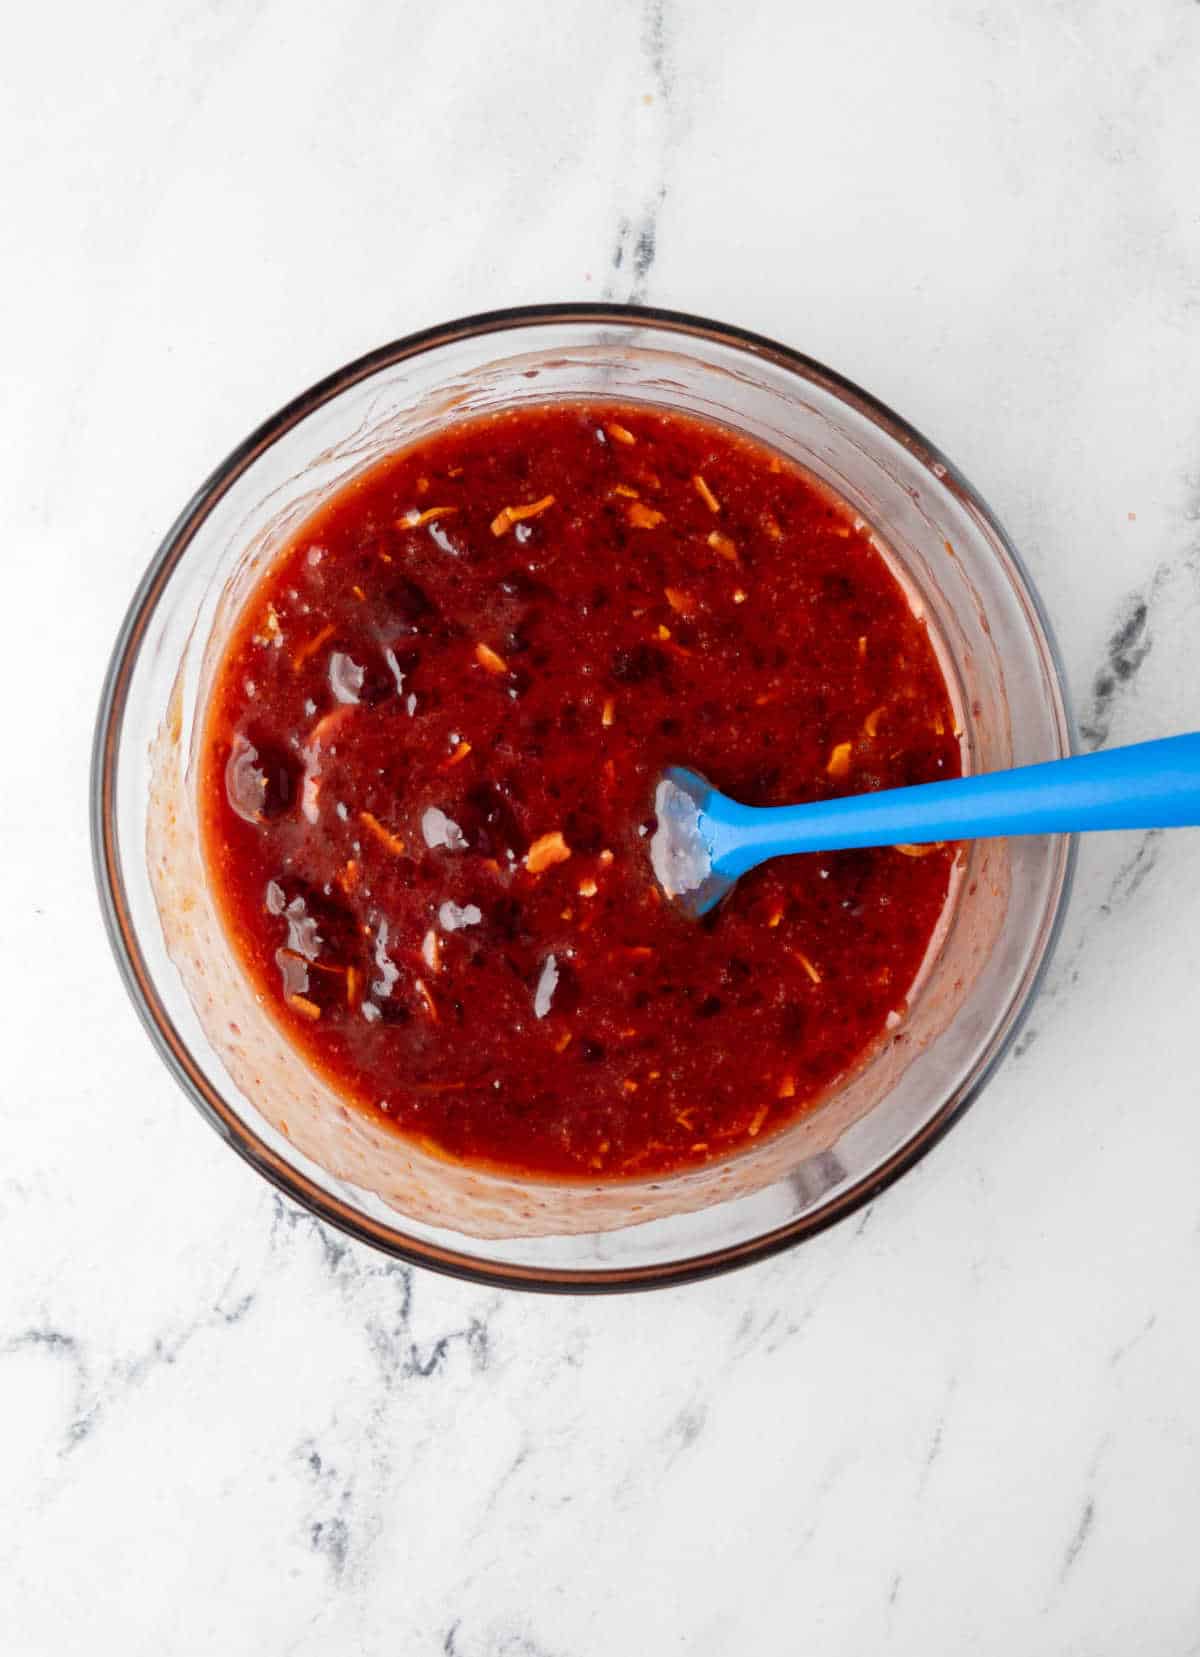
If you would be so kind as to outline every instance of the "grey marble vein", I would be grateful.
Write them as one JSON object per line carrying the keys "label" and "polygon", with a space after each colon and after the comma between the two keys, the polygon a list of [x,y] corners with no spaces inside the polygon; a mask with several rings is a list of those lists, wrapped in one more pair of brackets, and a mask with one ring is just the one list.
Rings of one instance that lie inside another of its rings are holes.
{"label": "grey marble vein", "polygon": [[350,1552],[355,1511],[355,1479],[328,1452],[323,1454],[315,1439],[307,1439],[297,1446],[294,1458],[302,1475],[312,1488],[312,1497],[307,1524],[307,1532],[311,1551],[327,1561],[333,1581],[340,1582],[345,1575]]}
{"label": "grey marble vein", "polygon": [[642,103],[651,131],[638,158],[646,182],[637,208],[620,213],[610,260],[610,271],[603,290],[607,299],[622,298],[629,304],[643,304],[658,250],[659,216],[667,195],[666,173],[671,149],[673,78],[669,54],[668,0],[643,0],[639,43],[650,89],[642,95]]}
{"label": "grey marble vein", "polygon": [[70,1450],[89,1435],[101,1405],[94,1395],[81,1341],[71,1333],[49,1324],[38,1324],[14,1335],[0,1344],[0,1361],[6,1356],[28,1350],[39,1351],[68,1365],[72,1375],[74,1403],[60,1455]]}
{"label": "grey marble vein", "polygon": [[534,1454],[534,1445],[527,1439],[521,1443],[519,1448],[496,1480],[480,1510],[479,1523],[481,1527],[488,1520],[500,1501],[506,1494],[521,1472],[529,1463]]}
{"label": "grey marble vein", "polygon": [[683,1407],[669,1424],[661,1439],[667,1455],[663,1467],[667,1469],[698,1440],[704,1429],[708,1415],[707,1405],[700,1402]]}
{"label": "grey marble vein", "polygon": [[468,1645],[460,1639],[461,1619],[452,1623],[445,1633],[441,1647],[443,1657],[566,1657],[559,1649],[551,1650],[526,1632],[507,1630],[487,1633],[482,1644],[474,1642]]}
{"label": "grey marble vein", "polygon": [[807,1520],[792,1551],[792,1560],[797,1563],[808,1553],[821,1531],[825,1515],[824,1511],[834,1490],[848,1475],[859,1459],[857,1450],[845,1446],[826,1459],[824,1466],[811,1491]]}
{"label": "grey marble vein", "polygon": [[1067,1544],[1059,1577],[1060,1585],[1064,1583],[1074,1567],[1090,1536],[1095,1520],[1096,1508],[1094,1498],[1089,1495],[1084,1501],[1075,1531]]}
{"label": "grey marble vein", "polygon": [[944,1395],[931,1431],[928,1436],[923,1453],[916,1488],[917,1499],[923,1499],[946,1447],[948,1424],[951,1418],[959,1381],[957,1373],[952,1373],[946,1385]]}
{"label": "grey marble vein", "polygon": [[155,1337],[145,1349],[113,1358],[103,1372],[87,1359],[87,1343],[78,1335],[53,1324],[37,1325],[14,1336],[0,1346],[0,1357],[26,1349],[41,1350],[70,1364],[74,1379],[74,1407],[58,1452],[60,1457],[67,1456],[91,1437],[107,1413],[119,1405],[160,1367],[176,1365],[197,1337],[206,1331],[232,1328],[244,1321],[256,1300],[253,1292],[230,1297],[237,1275],[235,1270],[216,1299],[172,1331]]}
{"label": "grey marble vein", "polygon": [[1013,1059],[1022,1059],[1040,1038],[1050,1008],[1078,983],[1091,950],[1097,928],[1131,903],[1139,891],[1156,871],[1168,843],[1164,830],[1152,829],[1136,833],[1133,851],[1124,858],[1109,877],[1103,895],[1080,921],[1073,942],[1055,960],[1027,1025],[1014,1045]]}
{"label": "grey marble vein", "polygon": [[1164,831],[1159,828],[1140,832],[1133,853],[1121,863],[1112,878],[1106,895],[1097,908],[1100,915],[1108,917],[1125,904],[1129,903],[1156,868],[1164,847]]}
{"label": "grey marble vein", "polygon": [[1124,1361],[1132,1351],[1136,1350],[1155,1328],[1158,1322],[1158,1313],[1151,1313],[1146,1318],[1139,1329],[1131,1336],[1117,1345],[1109,1355],[1109,1368],[1114,1369]]}
{"label": "grey marble vein", "polygon": [[1149,629],[1151,607],[1161,590],[1167,571],[1165,566],[1160,566],[1147,591],[1130,594],[1125,601],[1105,648],[1104,660],[1094,676],[1090,702],[1080,721],[1080,733],[1088,747],[1098,748],[1106,742],[1110,734],[1115,705],[1120,697],[1131,687],[1153,646],[1153,637]]}
{"label": "grey marble vein", "polygon": [[1102,1466],[1112,1450],[1114,1441],[1111,1431],[1104,1431],[1089,1461],[1083,1476],[1083,1490],[1074,1527],[1064,1547],[1054,1586],[1046,1602],[1047,1608],[1062,1593],[1094,1535],[1098,1509],[1096,1486]]}

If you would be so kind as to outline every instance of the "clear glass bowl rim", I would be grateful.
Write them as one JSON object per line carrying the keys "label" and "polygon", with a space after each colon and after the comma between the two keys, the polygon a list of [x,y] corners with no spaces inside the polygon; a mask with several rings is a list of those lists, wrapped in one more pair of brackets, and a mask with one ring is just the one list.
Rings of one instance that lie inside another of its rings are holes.
{"label": "clear glass bowl rim", "polygon": [[449,343],[533,326],[577,323],[656,328],[683,338],[700,336],[753,358],[764,357],[802,379],[820,385],[889,433],[982,519],[1009,562],[1011,576],[1040,630],[1059,695],[1065,749],[1078,747],[1064,668],[1051,623],[1020,556],[986,501],[942,452],[900,415],[858,385],[803,353],[760,334],[690,314],[656,307],[592,302],[564,302],[496,309],[422,329],[377,348],[321,379],[264,421],[214,470],[183,508],[153,556],[121,623],[103,684],[93,741],[89,793],[93,865],[104,922],[121,977],[148,1034],[172,1075],[205,1119],[240,1156],[281,1193],[327,1224],[396,1259],[487,1286],[562,1293],[625,1292],[697,1281],[761,1260],[817,1234],[864,1207],[923,1158],[975,1101],[1016,1040],[1041,987],[1059,936],[1073,881],[1077,849],[1076,837],[1067,837],[1060,881],[1036,970],[1016,989],[1014,1015],[1002,1041],[968,1086],[950,1096],[925,1125],[878,1167],[827,1206],[758,1237],[680,1262],[609,1271],[552,1270],[496,1265],[388,1228],[322,1190],[257,1139],[205,1078],[162,1005],[137,939],[124,885],[115,810],[117,756],[130,678],[150,617],[169,578],[212,507],[263,452],[323,403],[382,369]]}

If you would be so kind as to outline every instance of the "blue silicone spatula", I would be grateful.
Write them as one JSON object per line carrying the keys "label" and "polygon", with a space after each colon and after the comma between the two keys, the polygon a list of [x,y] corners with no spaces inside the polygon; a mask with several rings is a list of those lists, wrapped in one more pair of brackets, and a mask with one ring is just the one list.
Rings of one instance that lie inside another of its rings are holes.
{"label": "blue silicone spatula", "polygon": [[1200,732],[1015,769],[793,806],[758,808],[743,805],[719,792],[695,771],[671,767],[661,778],[655,792],[656,829],[651,841],[651,862],[662,889],[685,912],[697,918],[723,899],[741,876],[768,859],[783,855],[891,845],[914,846],[976,838],[1132,828],[1175,827],[1200,824]]}

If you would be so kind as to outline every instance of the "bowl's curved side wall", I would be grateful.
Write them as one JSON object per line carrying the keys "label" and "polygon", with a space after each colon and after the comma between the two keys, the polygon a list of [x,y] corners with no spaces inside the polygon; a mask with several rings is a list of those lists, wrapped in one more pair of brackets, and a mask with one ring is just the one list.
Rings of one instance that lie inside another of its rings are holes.
{"label": "bowl's curved side wall", "polygon": [[[571,1281],[663,1280],[719,1268],[818,1229],[829,1215],[844,1215],[919,1157],[978,1090],[1018,1020],[1053,936],[1070,850],[1059,842],[1028,842],[1012,862],[1010,847],[979,845],[964,868],[964,895],[923,991],[897,1031],[826,1106],[744,1157],[645,1186],[547,1186],[477,1174],[416,1151],[383,1127],[348,1111],[294,1056],[232,961],[206,891],[187,779],[211,612],[176,678],[181,639],[196,617],[207,562],[252,543],[242,531],[263,498],[281,513],[294,509],[306,487],[322,493],[377,452],[415,435],[421,419],[438,422],[512,392],[511,364],[523,363],[515,394],[521,398],[554,395],[552,370],[571,370],[569,395],[629,395],[639,392],[615,373],[633,346],[653,346],[659,365],[639,394],[669,405],[679,393],[683,352],[704,358],[704,406],[696,409],[777,443],[842,489],[842,479],[821,467],[820,445],[788,441],[788,422],[808,420],[815,428],[833,407],[864,442],[879,432],[896,478],[925,521],[888,541],[928,593],[929,560],[939,561],[935,529],[963,553],[986,636],[989,608],[1018,642],[1016,657],[1029,667],[1026,707],[1038,715],[1016,723],[1016,759],[1051,758],[1070,747],[1058,670],[1034,596],[1028,591],[1012,551],[970,488],[941,457],[893,415],[818,365],[765,342],[696,319],[572,306],[478,318],[398,344],[342,371],[298,400],[245,443],[203,490],[167,541],[147,578],[137,627],[125,633],[110,683],[133,684],[128,703],[107,693],[96,861],[115,945],[139,1009],[195,1099],[254,1165],[337,1224],[410,1256],[485,1276],[568,1287]],[[977,664],[1006,651],[983,637],[968,617],[969,636],[952,645],[964,690],[979,680]],[[985,698],[965,697],[968,743],[982,763],[998,764],[996,743],[979,742]],[[775,413],[757,423],[737,412],[771,383]],[[943,560],[932,585],[961,580]],[[1006,691],[994,737],[1009,729]],[[165,958],[156,909],[179,977]]]}

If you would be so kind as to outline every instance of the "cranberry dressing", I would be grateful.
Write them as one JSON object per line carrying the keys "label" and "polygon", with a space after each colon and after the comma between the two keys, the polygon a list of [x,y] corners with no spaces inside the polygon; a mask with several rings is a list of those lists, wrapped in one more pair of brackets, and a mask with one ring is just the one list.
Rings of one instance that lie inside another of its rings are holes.
{"label": "cranberry dressing", "polygon": [[446,1157],[537,1176],[645,1177],[726,1156],[809,1110],[866,1057],[903,1008],[951,894],[954,847],[900,847],[781,859],[745,877],[725,904],[696,924],[661,897],[648,857],[654,783],[667,763],[692,765],[734,797],[763,806],[935,780],[961,771],[955,714],[930,636],[861,520],[809,476],[767,448],[717,425],[641,406],[556,402],[465,421],[375,467],[341,490],[299,529],[247,602],[213,681],[200,754],[203,846],[220,913],[246,971],[293,1043],[350,1103]]}

